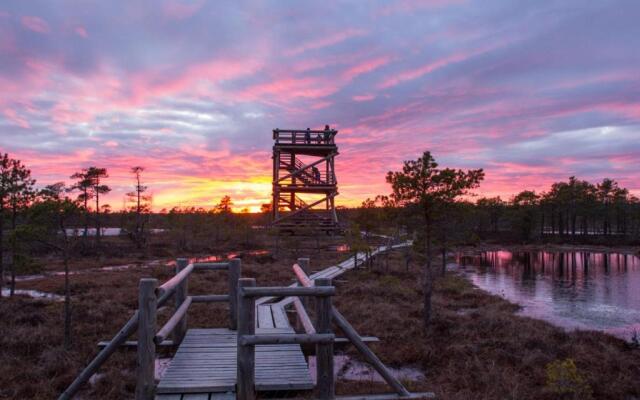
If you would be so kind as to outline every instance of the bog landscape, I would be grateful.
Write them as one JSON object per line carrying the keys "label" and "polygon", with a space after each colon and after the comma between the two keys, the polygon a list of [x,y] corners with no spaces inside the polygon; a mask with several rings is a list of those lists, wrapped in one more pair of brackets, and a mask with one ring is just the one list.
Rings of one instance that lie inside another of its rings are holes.
{"label": "bog landscape", "polygon": [[398,399],[640,399],[640,79],[640,5],[633,1],[573,2],[524,2],[433,0],[314,2],[209,2],[194,0],[113,2],[9,1],[0,6],[0,399],[252,400],[257,399],[385,400]]}

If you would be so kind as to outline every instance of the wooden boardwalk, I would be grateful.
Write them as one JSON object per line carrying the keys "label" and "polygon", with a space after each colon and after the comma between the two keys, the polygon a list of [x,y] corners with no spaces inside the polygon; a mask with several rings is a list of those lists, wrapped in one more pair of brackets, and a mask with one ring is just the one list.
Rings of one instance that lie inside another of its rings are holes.
{"label": "wooden boardwalk", "polygon": [[[189,329],[159,384],[156,391],[156,400],[219,400],[234,399],[237,373],[237,333],[228,329]],[[309,369],[299,344],[288,344],[284,345],[256,345],[256,391],[297,390],[313,390],[314,384]],[[256,334],[291,334],[295,333],[291,326],[284,307],[277,305],[256,305]]]}
{"label": "wooden boardwalk", "polygon": [[[144,278],[139,281],[138,309],[120,330],[82,371],[57,400],[70,400],[119,347],[127,345],[127,339],[137,331],[137,341],[133,343],[137,349],[136,392],[135,398],[140,400],[206,400],[255,399],[256,392],[303,391],[315,389],[314,395],[323,399],[335,399],[335,381],[333,367],[333,344],[349,340],[396,392],[375,400],[405,398],[432,397],[432,393],[411,395],[366,346],[363,339],[331,304],[331,296],[335,296],[335,287],[330,283],[332,279],[355,267],[354,256],[341,263],[309,275],[309,258],[300,258],[292,267],[298,283],[285,287],[257,287],[255,279],[241,277],[241,261],[190,263],[185,257],[176,261],[176,274],[160,286],[156,279]],[[192,303],[210,303],[229,302],[229,328],[201,329],[187,329],[187,311]],[[188,279],[193,271],[227,271],[229,294],[188,295]],[[158,385],[155,380],[156,346],[165,346],[170,343],[179,343],[179,347]],[[312,378],[300,344],[315,345],[317,361],[316,380]],[[174,313],[158,331],[157,313],[172,297],[175,301]],[[315,321],[311,321],[301,298],[316,297]],[[302,325],[305,333],[297,333],[291,325],[285,308],[295,306],[296,322]],[[379,247],[369,254],[374,255],[409,244],[403,243],[397,245]],[[337,339],[331,327],[331,320],[347,337]],[[356,258],[358,264],[363,263],[367,257],[361,253]]]}
{"label": "wooden boardwalk", "polygon": [[[178,400],[178,395],[200,393],[202,399],[208,399],[209,394],[229,393],[232,397],[236,386],[236,369],[237,339],[236,332],[228,329],[191,329],[187,333],[164,376],[157,387],[157,400]],[[284,345],[256,345],[256,390],[261,391],[294,390],[308,390],[313,388],[313,384],[306,361],[299,345],[295,344]],[[255,333],[270,334],[294,333],[292,328],[271,328],[257,328]]]}

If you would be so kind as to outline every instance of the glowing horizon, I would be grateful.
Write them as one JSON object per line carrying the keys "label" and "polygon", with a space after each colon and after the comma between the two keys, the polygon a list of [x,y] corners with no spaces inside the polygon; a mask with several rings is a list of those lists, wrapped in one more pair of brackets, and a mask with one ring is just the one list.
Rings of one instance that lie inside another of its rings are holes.
{"label": "glowing horizon", "polygon": [[231,196],[236,210],[258,211],[261,204],[270,202],[272,128],[322,128],[326,123],[339,130],[336,140],[341,154],[335,160],[340,193],[336,205],[357,206],[366,198],[390,193],[384,175],[429,149],[442,167],[484,168],[487,176],[477,193],[508,198],[524,189],[540,191],[573,175],[595,183],[609,176],[640,196],[640,76],[639,25],[640,3],[627,1],[593,4],[575,1],[511,4],[498,1],[444,0],[371,1],[365,8],[356,2],[250,3],[168,0],[156,2],[90,3],[7,0],[0,7],[0,150],[22,160],[32,171],[40,186],[69,179],[72,173],[93,165],[107,168],[111,177],[105,181],[114,189],[104,200],[117,210],[132,187],[131,166],[145,166],[143,178],[153,196],[154,211],[175,206],[213,207],[225,194]]}

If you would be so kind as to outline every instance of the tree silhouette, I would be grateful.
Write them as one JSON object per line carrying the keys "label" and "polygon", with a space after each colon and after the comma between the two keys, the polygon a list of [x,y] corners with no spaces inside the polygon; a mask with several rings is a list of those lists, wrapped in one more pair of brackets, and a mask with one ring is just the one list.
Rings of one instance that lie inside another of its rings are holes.
{"label": "tree silhouette", "polygon": [[72,341],[71,332],[71,300],[69,276],[69,263],[72,252],[72,242],[69,238],[68,229],[70,221],[81,211],[76,201],[69,198],[66,193],[71,191],[71,188],[67,188],[63,182],[45,186],[39,193],[39,198],[32,207],[30,215],[31,235],[41,242],[61,253],[63,258],[65,283],[64,318],[64,349],[70,349]]}
{"label": "tree silhouette", "polygon": [[72,185],[71,190],[77,190],[80,192],[77,198],[78,202],[83,204],[84,222],[84,227],[83,236],[86,240],[88,234],[89,220],[89,215],[90,211],[88,206],[89,202],[93,197],[91,192],[92,182],[88,175],[88,169],[84,169],[79,172],[74,173],[70,178],[72,179],[76,179],[76,182]]}
{"label": "tree silhouette", "polygon": [[424,284],[423,288],[424,304],[424,312],[423,316],[425,328],[429,325],[431,317],[431,297],[433,285],[432,262],[432,250],[433,222],[436,215],[439,210],[456,201],[456,199],[468,193],[470,189],[476,188],[484,178],[484,173],[482,169],[466,171],[447,168],[440,169],[429,151],[425,151],[419,159],[404,162],[402,171],[388,172],[386,178],[387,183],[391,184],[392,190],[391,198],[399,205],[416,205],[421,209],[424,225],[424,252],[426,259],[424,270]]}
{"label": "tree silhouette", "polygon": [[10,295],[13,296],[15,289],[15,283],[16,253],[18,236],[16,235],[17,219],[18,213],[28,207],[34,196],[34,192],[33,187],[36,181],[31,178],[31,171],[24,166],[20,161],[12,158],[6,153],[0,155],[0,287],[4,284],[5,235],[4,222],[7,212],[10,211],[11,229],[10,241],[11,247],[11,256],[12,260],[10,270],[11,276]]}
{"label": "tree silhouette", "polygon": [[142,173],[145,169],[139,165],[131,168],[130,172],[134,175],[135,182],[133,191],[126,194],[128,201],[133,203],[129,210],[135,214],[135,224],[131,236],[137,247],[141,248],[146,241],[145,229],[147,221],[145,217],[147,214],[151,212],[151,196],[144,194],[148,190],[147,186],[142,184]]}
{"label": "tree silhouette", "polygon": [[109,177],[106,168],[100,168],[92,166],[86,170],[86,177],[90,183],[89,190],[91,197],[95,199],[95,226],[96,232],[95,236],[96,240],[96,245],[99,245],[101,236],[100,215],[101,211],[100,204],[100,195],[105,194],[111,191],[110,187],[102,183],[102,180]]}

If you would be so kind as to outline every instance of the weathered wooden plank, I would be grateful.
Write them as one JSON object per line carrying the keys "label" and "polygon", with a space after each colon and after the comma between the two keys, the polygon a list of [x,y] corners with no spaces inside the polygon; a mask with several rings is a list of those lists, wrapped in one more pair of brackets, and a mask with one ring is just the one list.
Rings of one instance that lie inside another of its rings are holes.
{"label": "weathered wooden plank", "polygon": [[155,400],[182,400],[182,395],[180,394],[158,394],[157,396],[156,394]]}
{"label": "weathered wooden plank", "polygon": [[[227,390],[233,390],[237,374],[235,332],[228,330],[204,330],[189,330],[158,387],[158,393],[197,393],[207,389],[211,393],[223,393]],[[314,386],[305,360],[299,345],[255,345],[255,390],[308,390]],[[293,330],[289,326],[280,328],[257,328],[256,332],[262,334],[292,334]],[[200,347],[190,348],[194,341]]]}
{"label": "weathered wooden plank", "polygon": [[184,394],[182,398],[182,400],[209,400],[209,393],[195,393],[191,394]]}
{"label": "weathered wooden plank", "polygon": [[261,328],[275,328],[274,324],[273,319],[271,308],[270,306],[258,306],[256,312],[257,310],[257,326]]}
{"label": "weathered wooden plank", "polygon": [[272,305],[271,308],[275,327],[278,328],[278,327],[285,328],[289,328],[290,326],[289,320],[284,309],[276,305]]}

